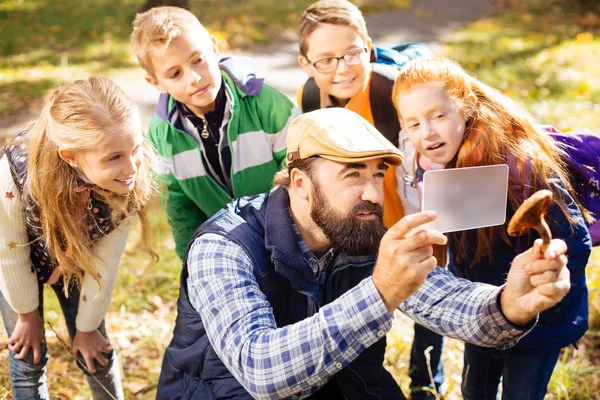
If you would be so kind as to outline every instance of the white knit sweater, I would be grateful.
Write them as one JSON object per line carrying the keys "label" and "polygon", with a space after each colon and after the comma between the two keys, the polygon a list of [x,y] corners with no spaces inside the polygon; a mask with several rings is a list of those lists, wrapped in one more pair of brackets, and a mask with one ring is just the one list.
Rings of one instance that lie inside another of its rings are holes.
{"label": "white knit sweater", "polygon": [[[36,272],[32,273],[32,263],[24,214],[24,206],[20,198],[20,194],[12,178],[7,157],[3,156],[0,160],[0,291],[14,311],[21,314],[33,311],[39,307],[39,292]],[[94,264],[97,271],[101,274],[102,290],[93,277],[85,274],[82,282],[80,299],[76,321],[76,327],[79,331],[86,332],[93,331],[98,328],[105,316],[109,306],[117,274],[118,266],[126,244],[127,237],[133,220],[122,223],[105,237],[96,242],[98,257]]]}

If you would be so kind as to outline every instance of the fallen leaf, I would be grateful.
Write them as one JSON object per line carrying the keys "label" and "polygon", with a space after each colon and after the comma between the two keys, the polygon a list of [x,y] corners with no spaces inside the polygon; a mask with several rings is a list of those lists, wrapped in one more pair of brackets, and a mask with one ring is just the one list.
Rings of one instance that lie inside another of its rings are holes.
{"label": "fallen leaf", "polygon": [[593,42],[594,39],[593,34],[592,32],[582,32],[578,34],[577,34],[575,38],[575,41],[581,43],[589,43]]}
{"label": "fallen leaf", "polygon": [[145,380],[138,380],[134,381],[129,381],[123,382],[123,387],[128,390],[134,395],[146,389],[150,386],[149,382]]}
{"label": "fallen leaf", "polygon": [[75,394],[75,393],[72,392],[74,391],[64,387],[62,387],[58,389],[58,393],[68,399],[73,399]]}
{"label": "fallen leaf", "polygon": [[430,11],[422,9],[415,9],[413,13],[416,17],[424,19],[432,19],[433,17],[433,13]]}
{"label": "fallen leaf", "polygon": [[594,13],[592,12],[588,12],[584,17],[580,19],[579,24],[581,26],[586,29],[594,28],[595,27],[600,26],[600,17]]}

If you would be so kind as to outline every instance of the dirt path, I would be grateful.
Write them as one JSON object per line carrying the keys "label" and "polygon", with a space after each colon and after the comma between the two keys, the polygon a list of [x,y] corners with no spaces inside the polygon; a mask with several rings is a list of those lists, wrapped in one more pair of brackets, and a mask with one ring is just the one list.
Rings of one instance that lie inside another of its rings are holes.
{"label": "dirt path", "polygon": [[[494,9],[491,0],[413,0],[411,9],[370,15],[366,17],[368,30],[375,44],[382,46],[389,46],[410,41],[426,42],[435,52],[448,34],[465,24],[486,17]],[[298,85],[306,79],[304,71],[298,66],[297,59],[298,51],[296,41],[289,41],[255,49],[251,52],[236,52],[236,54],[251,56],[258,76],[265,77],[266,82],[292,98]],[[140,69],[112,77],[140,106],[144,125],[147,125],[154,110],[158,92],[145,81]],[[22,112],[0,117],[0,143],[4,137],[14,134],[36,115]]]}

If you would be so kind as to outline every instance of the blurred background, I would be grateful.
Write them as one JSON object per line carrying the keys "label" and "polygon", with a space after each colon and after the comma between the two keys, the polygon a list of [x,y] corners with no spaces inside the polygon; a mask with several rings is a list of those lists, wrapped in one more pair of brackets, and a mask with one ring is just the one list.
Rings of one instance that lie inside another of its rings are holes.
{"label": "blurred background", "polygon": [[[300,13],[311,1],[241,0],[100,0],[82,2],[78,0],[0,0],[0,145],[7,136],[14,135],[35,117],[49,88],[66,81],[95,74],[110,76],[140,105],[145,123],[152,114],[158,93],[148,84],[128,49],[131,22],[136,12],[159,3],[188,7],[219,40],[221,52],[247,55],[253,58],[258,75],[293,99],[295,90],[306,78],[297,64],[296,26]],[[389,46],[408,41],[424,41],[437,53],[455,59],[480,79],[522,103],[539,122],[550,124],[564,131],[586,128],[600,135],[600,0],[363,0],[355,2],[365,14],[368,30],[376,45]],[[164,213],[156,200],[151,213],[155,247],[162,260],[151,269],[144,269],[148,259],[140,249],[137,231],[130,236],[107,321],[107,330],[123,365],[126,397],[133,399],[154,399],[163,352],[170,339],[175,317],[181,267]],[[595,248],[587,270],[590,294],[590,329],[577,347],[564,349],[551,381],[547,399],[600,399],[600,250]],[[48,378],[52,399],[90,399],[89,390],[67,347],[68,337],[56,300],[48,291],[46,298],[46,337],[49,343]],[[386,364],[408,395],[407,368],[413,331],[412,322],[400,315],[389,337]],[[450,339],[443,353],[447,387],[443,399],[460,399],[462,344]],[[0,399],[11,399],[5,331],[0,325]]]}

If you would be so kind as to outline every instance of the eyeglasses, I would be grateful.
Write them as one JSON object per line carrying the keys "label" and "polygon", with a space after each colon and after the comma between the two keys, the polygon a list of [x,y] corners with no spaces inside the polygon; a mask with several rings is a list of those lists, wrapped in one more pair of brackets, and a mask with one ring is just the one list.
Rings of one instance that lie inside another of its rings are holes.
{"label": "eyeglasses", "polygon": [[307,59],[317,70],[318,72],[323,73],[329,73],[334,71],[338,68],[339,60],[343,59],[347,65],[355,65],[359,64],[362,60],[367,51],[366,47],[362,48],[356,49],[350,51],[346,53],[340,57],[330,57],[321,59],[315,62],[311,62],[307,57]]}

